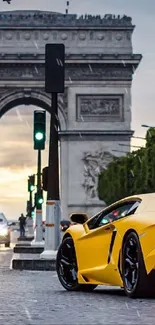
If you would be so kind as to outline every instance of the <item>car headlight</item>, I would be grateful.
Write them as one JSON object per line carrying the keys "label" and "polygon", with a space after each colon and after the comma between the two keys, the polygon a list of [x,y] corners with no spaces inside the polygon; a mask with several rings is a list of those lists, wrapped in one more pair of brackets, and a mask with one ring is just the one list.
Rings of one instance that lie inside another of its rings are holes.
{"label": "car headlight", "polygon": [[3,228],[1,229],[0,230],[0,235],[4,236],[8,235],[8,229],[7,228]]}

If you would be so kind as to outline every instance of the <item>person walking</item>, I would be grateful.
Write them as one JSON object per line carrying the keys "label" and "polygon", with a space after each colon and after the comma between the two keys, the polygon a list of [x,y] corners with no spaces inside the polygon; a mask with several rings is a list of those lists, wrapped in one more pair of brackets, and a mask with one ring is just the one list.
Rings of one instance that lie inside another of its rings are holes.
{"label": "person walking", "polygon": [[25,237],[25,231],[26,219],[23,214],[22,212],[21,215],[18,220],[19,220],[20,230],[20,237]]}

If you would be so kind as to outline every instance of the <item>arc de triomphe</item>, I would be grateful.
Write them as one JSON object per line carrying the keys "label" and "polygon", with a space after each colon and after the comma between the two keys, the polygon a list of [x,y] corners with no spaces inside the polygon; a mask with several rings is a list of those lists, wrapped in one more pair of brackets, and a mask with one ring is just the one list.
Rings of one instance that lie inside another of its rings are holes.
{"label": "arc de triomphe", "polygon": [[130,17],[124,16],[123,17],[108,15],[103,17],[86,15],[80,17],[70,14],[66,15],[52,12],[30,11],[12,11],[8,12],[0,12],[0,117],[11,108],[21,104],[33,104],[49,111],[51,103],[50,96],[44,91],[44,56],[46,43],[64,43],[66,48],[65,69],[65,93],[59,96],[59,112],[61,155],[61,199],[64,219],[73,211],[84,211],[91,215],[100,210],[104,203],[98,200],[97,186],[98,173],[105,168],[114,155],[113,150],[120,150],[119,144],[124,143],[129,147],[132,134],[131,127],[131,92],[132,76],[141,59],[141,54],[133,54],[132,45],[132,35],[134,28]]}

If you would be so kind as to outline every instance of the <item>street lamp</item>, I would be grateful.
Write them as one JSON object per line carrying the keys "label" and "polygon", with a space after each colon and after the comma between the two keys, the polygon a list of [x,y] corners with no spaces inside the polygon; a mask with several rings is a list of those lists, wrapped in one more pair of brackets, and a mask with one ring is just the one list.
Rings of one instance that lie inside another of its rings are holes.
{"label": "street lamp", "polygon": [[[133,145],[129,146],[131,147],[138,148],[143,148],[141,146]],[[121,146],[128,147],[126,144],[118,144]]]}
{"label": "street lamp", "polygon": [[132,138],[145,140],[147,139],[143,137],[133,136],[132,137]]}
{"label": "street lamp", "polygon": [[141,127],[151,128],[155,128],[155,126],[151,126],[144,124],[142,124]]}

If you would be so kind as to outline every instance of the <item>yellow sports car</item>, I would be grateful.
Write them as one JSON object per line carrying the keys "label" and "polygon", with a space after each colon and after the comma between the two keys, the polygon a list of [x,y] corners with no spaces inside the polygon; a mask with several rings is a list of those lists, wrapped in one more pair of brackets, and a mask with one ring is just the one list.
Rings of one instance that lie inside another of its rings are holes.
{"label": "yellow sports car", "polygon": [[126,294],[130,297],[140,297],[151,296],[155,294],[155,193],[136,195],[125,198],[107,207],[88,220],[87,214],[77,213],[70,215],[71,222],[76,224],[69,227],[65,233],[61,244],[58,250],[56,262],[56,268],[59,280],[65,289],[71,291],[92,291],[98,285],[106,285],[119,286],[124,288]]}

